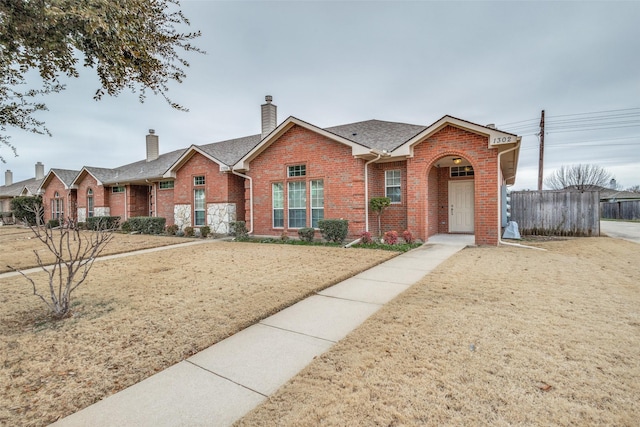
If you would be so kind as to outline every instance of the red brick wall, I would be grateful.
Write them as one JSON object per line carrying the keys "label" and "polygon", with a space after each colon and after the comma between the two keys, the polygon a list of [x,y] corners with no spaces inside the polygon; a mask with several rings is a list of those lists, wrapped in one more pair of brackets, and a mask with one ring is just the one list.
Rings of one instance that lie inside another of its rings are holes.
{"label": "red brick wall", "polygon": [[58,178],[57,176],[53,175],[46,187],[43,195],[44,221],[46,222],[52,219],[51,202],[54,198],[57,191],[59,196],[63,200],[64,210],[63,214],[65,219],[70,218],[74,219],[77,217],[76,194],[76,190],[67,190],[62,182]]}
{"label": "red brick wall", "polygon": [[[440,228],[443,224],[434,226],[433,222],[442,222],[446,212],[441,212],[443,206],[447,206],[448,172],[446,168],[436,172],[437,182],[433,184],[433,169],[439,159],[446,156],[459,156],[469,161],[474,168],[475,180],[475,214],[474,225],[477,244],[496,245],[498,237],[497,218],[498,212],[497,203],[498,199],[497,150],[489,149],[487,138],[452,126],[447,126],[424,141],[414,147],[414,157],[407,161],[408,196],[411,204],[408,208],[408,227],[416,227],[418,237],[425,238],[438,232],[446,232],[448,226]],[[428,189],[425,179],[428,175],[430,182]]]}
{"label": "red brick wall", "polygon": [[[194,189],[199,188],[205,188],[205,203],[235,203],[239,218],[244,218],[244,179],[228,172],[221,172],[219,165],[199,153],[196,153],[177,171],[174,185],[173,198],[173,204],[188,204],[193,205]],[[205,176],[205,186],[194,186],[194,176]],[[174,220],[172,211],[171,216],[171,223],[167,220],[167,224],[172,224]]]}
{"label": "red brick wall", "polygon": [[127,214],[126,218],[137,217],[141,216],[146,217],[150,215],[149,196],[149,186],[145,185],[133,185],[127,187],[126,195],[127,201]]}
{"label": "red brick wall", "polygon": [[228,198],[228,202],[236,204],[236,221],[245,221],[245,179],[239,176],[233,174],[227,173]]}
{"label": "red brick wall", "polygon": [[407,195],[407,174],[406,161],[400,161],[396,162],[378,163],[369,166],[369,198],[385,196],[385,171],[390,170],[399,170],[401,177],[401,199],[400,203],[394,203],[384,210],[381,216],[381,226],[382,230],[378,230],[377,214],[373,212],[369,212],[369,228],[372,235],[376,236],[381,231],[382,234],[387,231],[396,230],[400,236],[404,230],[407,230],[407,208],[408,204]]}
{"label": "red brick wall", "polygon": [[[97,184],[97,181],[89,173],[85,173],[78,185],[77,194],[77,208],[85,208],[87,217],[88,217],[87,200],[87,192],[90,187],[93,191],[94,205],[94,209],[100,207],[105,207],[109,206],[109,198],[108,193],[103,186]],[[109,186],[106,190],[111,191]]]}
{"label": "red brick wall", "polygon": [[125,193],[130,191],[127,185],[124,192],[120,193],[113,193],[112,187],[107,187],[105,190],[109,192],[110,214],[112,216],[120,216],[122,223],[128,219],[125,212]]}
{"label": "red brick wall", "polygon": [[154,194],[155,198],[155,205],[156,215],[159,217],[164,217],[166,220],[166,225],[170,225],[174,224],[174,189],[160,189],[158,183],[155,183],[155,190]]}
{"label": "red brick wall", "polygon": [[[252,161],[247,175],[253,177],[254,195],[254,235],[280,235],[283,231],[292,236],[297,236],[297,229],[289,230],[287,226],[288,219],[287,206],[287,183],[291,181],[303,180],[307,181],[307,226],[310,226],[310,194],[309,181],[321,178],[324,182],[324,219],[348,219],[350,237],[359,236],[364,229],[364,160],[353,158],[351,148],[298,126],[294,126],[283,135]],[[284,228],[272,228],[272,184],[281,181],[284,185],[284,209],[285,221]],[[306,177],[287,178],[287,166],[297,165],[306,164]],[[249,193],[247,184],[245,193],[247,227],[250,228],[249,219]]]}

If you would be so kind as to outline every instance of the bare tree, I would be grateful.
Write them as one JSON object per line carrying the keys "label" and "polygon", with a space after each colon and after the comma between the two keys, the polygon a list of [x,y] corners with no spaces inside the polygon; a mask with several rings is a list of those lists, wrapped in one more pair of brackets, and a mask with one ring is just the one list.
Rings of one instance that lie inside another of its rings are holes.
{"label": "bare tree", "polygon": [[[84,282],[96,258],[103,250],[113,237],[113,229],[106,228],[107,222],[97,222],[98,226],[93,230],[81,231],[74,220],[68,219],[63,225],[54,228],[43,226],[41,221],[30,227],[35,236],[41,241],[54,256],[54,263],[48,265],[44,262],[37,250],[34,250],[38,266],[48,274],[48,289],[41,291],[31,277],[27,276],[24,272],[10,266],[7,267],[19,273],[32,285],[33,293],[44,302],[56,318],[63,318],[70,314],[70,302],[72,292]],[[42,207],[38,205],[38,214],[42,213]]]}
{"label": "bare tree", "polygon": [[640,185],[636,185],[629,187],[626,191],[637,193],[640,193]]}
{"label": "bare tree", "polygon": [[568,166],[563,165],[552,174],[545,179],[545,184],[548,188],[556,190],[565,189],[587,190],[608,188],[612,182],[615,184],[615,180],[610,172],[600,166],[591,164],[580,164]]}

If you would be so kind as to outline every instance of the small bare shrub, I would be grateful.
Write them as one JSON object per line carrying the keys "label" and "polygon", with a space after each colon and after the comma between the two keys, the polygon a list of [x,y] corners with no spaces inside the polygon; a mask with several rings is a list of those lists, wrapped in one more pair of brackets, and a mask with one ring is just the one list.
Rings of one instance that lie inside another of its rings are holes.
{"label": "small bare shrub", "polygon": [[195,231],[193,227],[189,226],[188,226],[184,228],[184,236],[187,237],[192,237],[195,235]]}
{"label": "small bare shrub", "polygon": [[[30,225],[30,229],[55,257],[56,261],[51,265],[44,264],[37,250],[33,250],[38,264],[48,275],[48,292],[42,292],[31,277],[19,270],[10,266],[8,267],[19,273],[32,285],[33,293],[44,302],[56,318],[65,318],[70,312],[71,307],[70,303],[72,292],[84,282],[95,260],[100,254],[113,237],[114,228],[99,228],[89,231],[81,231],[74,220],[69,219],[58,228],[45,227],[41,220],[35,225]],[[35,214],[36,218],[41,218],[43,208],[39,205]],[[104,227],[109,223],[103,222]]]}

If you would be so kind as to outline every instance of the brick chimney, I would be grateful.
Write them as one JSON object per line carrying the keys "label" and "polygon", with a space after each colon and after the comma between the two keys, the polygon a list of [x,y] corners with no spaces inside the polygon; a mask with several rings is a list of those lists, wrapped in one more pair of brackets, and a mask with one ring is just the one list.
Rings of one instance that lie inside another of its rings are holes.
{"label": "brick chimney", "polygon": [[159,155],[159,139],[157,135],[155,135],[155,129],[149,129],[149,133],[146,137],[146,150],[147,156],[146,161],[149,162],[158,159]]}
{"label": "brick chimney", "polygon": [[262,130],[262,140],[277,127],[277,107],[272,103],[272,96],[268,94],[265,98],[266,103],[261,106]]}
{"label": "brick chimney", "polygon": [[35,165],[35,178],[36,180],[40,180],[44,179],[44,166],[41,162],[37,162]]}
{"label": "brick chimney", "polygon": [[13,184],[13,178],[12,171],[10,170],[6,170],[5,173],[5,186],[9,186]]}

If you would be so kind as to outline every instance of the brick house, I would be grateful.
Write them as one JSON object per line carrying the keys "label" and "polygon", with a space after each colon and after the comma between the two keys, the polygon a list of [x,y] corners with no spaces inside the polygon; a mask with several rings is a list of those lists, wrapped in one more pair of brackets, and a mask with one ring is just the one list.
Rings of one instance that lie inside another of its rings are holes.
{"label": "brick house", "polygon": [[[157,136],[151,131],[146,137],[147,159],[114,169],[83,167],[71,184],[77,195],[77,219],[82,222],[87,216],[116,215],[125,220],[134,216],[161,216],[180,227],[209,225],[214,233],[226,233],[232,220],[245,220],[251,233],[258,235],[296,235],[300,227],[316,227],[321,218],[341,218],[349,220],[349,236],[356,239],[365,229],[375,234],[391,230],[408,230],[423,240],[438,233],[460,233],[475,234],[476,244],[497,244],[505,218],[501,194],[506,185],[514,184],[521,137],[498,130],[493,125],[483,126],[446,115],[429,126],[371,120],[322,129],[292,116],[277,126],[276,107],[268,96],[262,108],[262,134],[186,148],[160,155]],[[393,204],[383,212],[379,231],[376,214],[369,212],[368,203],[371,197],[389,196]],[[54,182],[53,178],[42,187],[47,197]]]}
{"label": "brick house", "polygon": [[42,197],[45,220],[55,219],[64,221],[66,218],[76,219],[77,205],[77,193],[76,188],[73,184],[74,180],[79,172],[75,170],[55,169],[51,169],[42,181],[38,190]]}
{"label": "brick house", "polygon": [[5,184],[0,187],[0,212],[2,215],[0,218],[1,223],[13,223],[15,219],[11,211],[11,202],[15,197],[34,196],[38,194],[38,190],[44,178],[44,166],[41,162],[37,162],[35,166],[35,177],[18,182],[13,183],[13,174],[11,170],[5,170]]}
{"label": "brick house", "polygon": [[[357,237],[366,229],[374,234],[390,230],[409,230],[417,237],[425,240],[437,233],[474,233],[477,244],[497,245],[503,222],[501,194],[503,187],[514,183],[521,137],[495,129],[493,125],[483,126],[449,116],[445,116],[429,126],[422,126],[373,120],[322,129],[291,116],[272,130],[263,126],[263,139],[233,166],[231,170],[249,177],[245,217],[253,234],[266,235],[295,234],[300,227],[316,227],[320,218],[348,218],[350,237]],[[381,230],[377,230],[376,216],[368,210],[368,199],[383,196],[391,198],[392,204],[382,215]],[[275,121],[275,106],[271,106],[271,113]]]}
{"label": "brick house", "polygon": [[81,222],[85,221],[87,217],[100,216],[120,216],[122,221],[139,216],[156,216],[166,218],[168,224],[173,224],[173,202],[174,192],[173,180],[164,180],[163,174],[185,150],[182,149],[159,155],[159,138],[151,129],[146,137],[147,155],[146,159],[113,169],[84,166],[75,178],[72,184],[77,190],[77,219]]}

